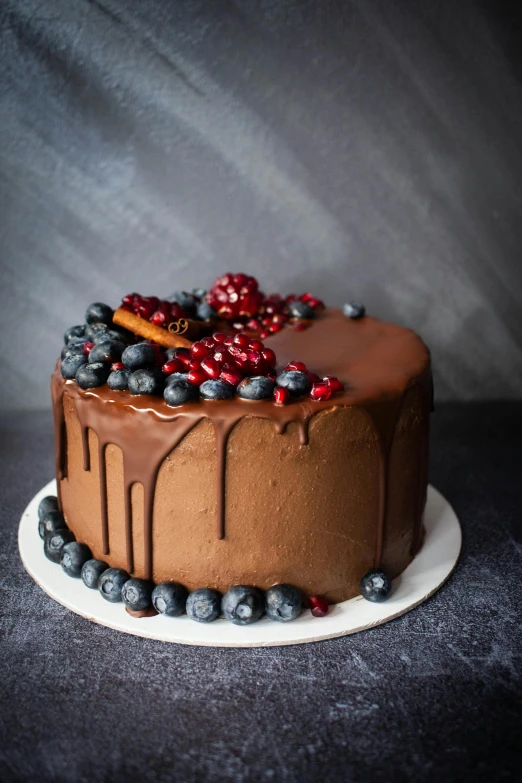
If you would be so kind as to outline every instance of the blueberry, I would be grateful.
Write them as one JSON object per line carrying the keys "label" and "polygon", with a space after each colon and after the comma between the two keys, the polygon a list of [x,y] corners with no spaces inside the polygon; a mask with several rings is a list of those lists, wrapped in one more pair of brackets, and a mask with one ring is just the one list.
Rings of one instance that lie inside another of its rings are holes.
{"label": "blueberry", "polygon": [[209,588],[200,588],[190,593],[187,600],[186,605],[187,616],[196,621],[204,623],[216,620],[220,613],[221,609],[221,594],[216,590]]}
{"label": "blueberry", "polygon": [[193,294],[183,291],[176,291],[171,296],[167,297],[167,301],[171,302],[175,302],[179,304],[182,309],[189,313],[194,312],[197,304],[196,298]]}
{"label": "blueberry", "polygon": [[108,324],[96,322],[86,326],[85,335],[89,341],[94,342],[97,336],[101,334],[106,334],[109,330]]}
{"label": "blueberry", "polygon": [[82,350],[82,354],[77,354],[65,357],[62,361],[60,369],[62,376],[67,379],[74,379],[79,369],[83,366],[87,364],[87,358]]}
{"label": "blueberry", "polygon": [[365,308],[362,304],[355,302],[351,302],[343,304],[343,312],[345,316],[354,319],[359,319],[365,315]]}
{"label": "blueberry", "polygon": [[63,529],[47,533],[44,539],[44,555],[50,560],[55,563],[59,563],[62,549],[65,545],[75,541],[75,535],[69,530]]}
{"label": "blueberry", "polygon": [[130,370],[116,370],[111,372],[108,378],[107,383],[110,389],[113,390],[123,391],[128,389],[128,379],[130,374]]}
{"label": "blueberry", "polygon": [[62,568],[67,575],[77,579],[81,577],[83,565],[92,558],[92,554],[90,548],[85,544],[73,541],[64,545],[61,551],[60,562]]}
{"label": "blueberry", "polygon": [[46,514],[51,511],[59,511],[58,500],[56,496],[45,496],[40,502],[38,508],[38,517],[41,521]]}
{"label": "blueberry", "polygon": [[85,562],[81,570],[81,577],[84,584],[91,589],[98,589],[98,584],[100,576],[109,568],[108,564],[103,561],[95,559],[90,559]]}
{"label": "blueberry", "polygon": [[122,569],[118,568],[109,568],[101,574],[98,583],[98,588],[100,593],[104,599],[112,603],[120,602],[122,599],[122,590],[125,583],[130,579],[130,575]]}
{"label": "blueberry", "polygon": [[67,529],[67,525],[62,512],[57,509],[46,512],[39,520],[38,530],[40,538],[44,539],[46,534],[55,531]]}
{"label": "blueberry", "polygon": [[304,597],[302,592],[297,588],[288,584],[279,584],[273,586],[266,591],[265,598],[265,610],[268,617],[275,621],[282,622],[286,622],[294,620],[300,615],[304,608]]}
{"label": "blueberry", "polygon": [[180,616],[185,610],[187,600],[188,596],[188,592],[184,586],[175,582],[165,582],[156,586],[152,593],[152,603],[154,607],[159,613],[172,617]]}
{"label": "blueberry", "polygon": [[199,299],[203,299],[206,295],[207,291],[205,289],[201,288],[193,288],[191,293],[197,298]]}
{"label": "blueberry", "polygon": [[121,341],[110,340],[105,340],[95,345],[90,352],[89,357],[89,362],[92,363],[101,362],[112,363],[120,360],[123,351],[125,347]]}
{"label": "blueberry", "polygon": [[262,376],[256,376],[252,377],[246,378],[238,385],[236,392],[240,398],[250,400],[261,400],[272,399],[274,388],[274,381],[268,377]]}
{"label": "blueberry", "polygon": [[291,370],[281,373],[276,379],[276,385],[287,389],[293,397],[299,397],[309,392],[311,388],[311,383],[307,375],[301,371]]}
{"label": "blueberry", "polygon": [[107,364],[100,362],[95,363],[89,363],[81,365],[77,371],[75,376],[77,384],[83,389],[95,388],[105,384],[110,373],[110,368]]}
{"label": "blueberry", "polygon": [[108,340],[121,344],[121,351],[123,351],[126,346],[128,342],[126,338],[119,332],[114,330],[107,329],[104,331],[99,331],[94,334],[92,341],[97,345],[104,342]]}
{"label": "blueberry", "polygon": [[84,355],[84,346],[86,341],[85,338],[73,338],[68,344],[64,346],[61,352],[61,359],[70,358],[70,357]]}
{"label": "blueberry", "polygon": [[196,313],[198,318],[206,321],[214,319],[217,317],[217,312],[206,302],[201,302],[197,307]]}
{"label": "blueberry", "polygon": [[163,395],[166,403],[171,406],[176,406],[188,402],[197,400],[199,396],[199,392],[198,387],[191,384],[187,381],[182,379],[176,379],[178,380],[168,383],[165,387]]}
{"label": "blueberry", "polygon": [[289,314],[292,318],[307,319],[313,319],[315,314],[313,309],[310,305],[305,302],[297,300],[290,303],[288,307]]}
{"label": "blueberry", "polygon": [[164,384],[164,377],[158,367],[149,369],[139,369],[129,374],[128,381],[128,388],[131,393],[135,395],[147,394],[150,395],[157,395],[162,393]]}
{"label": "blueberry", "polygon": [[111,325],[114,311],[107,304],[96,302],[98,303],[92,303],[87,309],[85,316],[86,324],[99,323],[103,323]]}
{"label": "blueberry", "polygon": [[140,369],[148,368],[155,365],[156,355],[153,347],[149,343],[142,342],[128,347],[124,350],[121,359],[125,366],[132,371]]}
{"label": "blueberry", "polygon": [[121,599],[125,605],[131,610],[138,611],[146,608],[151,605],[151,598],[154,585],[149,581],[138,578],[131,578],[124,583],[121,593]]}
{"label": "blueberry", "polygon": [[207,400],[223,400],[232,398],[235,392],[234,388],[230,385],[218,379],[215,380],[211,379],[202,383],[199,389],[201,397]]}
{"label": "blueberry", "polygon": [[239,585],[230,588],[223,597],[221,607],[223,615],[234,624],[243,626],[255,622],[262,616],[264,609],[264,596],[262,591],[255,587]]}
{"label": "blueberry", "polygon": [[86,327],[84,323],[83,325],[78,325],[72,326],[64,332],[64,340],[65,344],[68,344],[72,338],[78,337],[83,338],[85,335],[85,331]]}
{"label": "blueberry", "polygon": [[180,372],[176,372],[166,377],[165,383],[167,387],[168,386],[179,381],[187,381],[187,373]]}
{"label": "blueberry", "polygon": [[387,574],[380,570],[370,570],[362,579],[360,585],[361,594],[366,600],[379,603],[385,601],[388,597],[391,591],[392,584],[390,579]]}

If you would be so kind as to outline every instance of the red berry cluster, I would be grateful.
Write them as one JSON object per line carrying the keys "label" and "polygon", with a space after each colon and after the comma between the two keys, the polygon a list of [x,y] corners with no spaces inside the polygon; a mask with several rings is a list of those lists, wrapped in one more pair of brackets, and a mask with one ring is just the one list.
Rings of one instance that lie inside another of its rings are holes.
{"label": "red berry cluster", "polygon": [[178,349],[174,358],[163,365],[162,370],[167,375],[177,372],[188,373],[187,380],[198,386],[208,379],[221,379],[235,388],[246,377],[258,376],[262,375],[275,379],[276,375],[275,368],[276,357],[273,351],[265,346],[260,340],[254,339],[243,333],[236,334],[235,336],[216,333],[192,344],[191,349]]}
{"label": "red berry cluster", "polygon": [[177,302],[169,302],[154,296],[146,297],[136,293],[132,293],[123,297],[121,307],[123,309],[129,311],[142,318],[149,321],[157,326],[166,327],[172,322],[176,321],[180,318],[187,317],[187,313],[183,309]]}
{"label": "red berry cluster", "polygon": [[278,294],[272,294],[267,297],[259,290],[257,279],[243,274],[234,274],[228,273],[216,281],[206,296],[207,301],[216,311],[219,317],[231,322],[234,330],[246,330],[264,339],[282,330],[290,321],[294,321],[294,328],[299,331],[307,328],[307,324],[297,319],[292,319],[288,309],[291,303],[298,300],[306,303],[315,311],[325,308],[323,302],[308,292],[298,297],[294,294],[284,297]]}

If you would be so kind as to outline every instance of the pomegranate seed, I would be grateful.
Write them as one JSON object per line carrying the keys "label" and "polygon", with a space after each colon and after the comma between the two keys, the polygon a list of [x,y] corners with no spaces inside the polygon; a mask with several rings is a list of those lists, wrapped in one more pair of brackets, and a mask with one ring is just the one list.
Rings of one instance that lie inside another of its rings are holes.
{"label": "pomegranate seed", "polygon": [[136,299],[137,297],[138,299],[139,295],[135,293],[130,293],[132,294],[125,295],[122,299],[122,303],[128,305],[132,305]]}
{"label": "pomegranate seed", "polygon": [[191,361],[190,352],[185,348],[179,348],[176,352],[176,358],[182,363],[183,367],[188,367]]}
{"label": "pomegranate seed", "polygon": [[262,356],[260,352],[255,350],[249,349],[247,352],[248,359],[253,366],[257,367],[263,360]]}
{"label": "pomegranate seed", "polygon": [[285,366],[284,371],[299,371],[304,373],[308,372],[306,366],[303,362],[297,361],[292,361]]}
{"label": "pomegranate seed", "polygon": [[175,372],[183,372],[185,368],[183,364],[179,359],[175,358],[166,362],[166,363],[162,365],[161,370],[162,368],[162,373],[166,375],[170,375]]}
{"label": "pomegranate seed", "polygon": [[137,314],[142,318],[146,320],[150,320],[156,308],[151,304],[143,301],[138,306],[138,310]]}
{"label": "pomegranate seed", "polygon": [[311,300],[315,299],[315,297],[309,292],[301,295],[299,298],[300,301],[307,302],[307,303]]}
{"label": "pomegranate seed", "polygon": [[188,369],[191,370],[199,370],[201,367],[201,361],[198,359],[192,358],[194,359],[191,359],[188,365]]}
{"label": "pomegranate seed", "polygon": [[306,372],[307,376],[311,382],[312,384],[319,383],[320,383],[322,379],[315,373],[311,372]]}
{"label": "pomegranate seed", "polygon": [[327,615],[329,607],[328,603],[326,599],[320,596],[309,596],[308,599],[309,608],[311,609],[311,612],[314,617],[323,617]]}
{"label": "pomegranate seed", "polygon": [[221,346],[213,353],[213,358],[221,365],[231,360],[231,356],[228,350],[225,346]]}
{"label": "pomegranate seed", "polygon": [[308,325],[301,322],[300,324],[299,322],[295,324],[294,329],[299,332],[306,330],[308,327]]}
{"label": "pomegranate seed", "polygon": [[201,359],[207,356],[210,352],[210,348],[201,341],[196,341],[198,342],[194,342],[190,349],[192,356],[196,358]]}
{"label": "pomegranate seed", "polygon": [[209,375],[201,369],[196,370],[190,370],[187,375],[187,379],[192,385],[200,386],[204,381],[208,380]]}
{"label": "pomegranate seed", "polygon": [[83,351],[86,356],[90,356],[89,355],[91,351],[94,346],[94,342],[85,342],[83,347]]}
{"label": "pomegranate seed", "polygon": [[280,331],[284,328],[284,324],[280,323],[273,323],[269,328],[269,332],[272,333],[276,333]]}
{"label": "pomegranate seed", "polygon": [[252,340],[251,340],[248,347],[252,350],[258,351],[262,351],[264,349],[264,345],[262,341],[256,339]]}
{"label": "pomegranate seed", "polygon": [[242,333],[240,333],[236,335],[234,339],[234,343],[238,346],[243,349],[248,348],[250,342],[250,338],[246,335]]}
{"label": "pomegranate seed", "polygon": [[311,399],[315,401],[324,401],[330,399],[332,391],[326,383],[317,383],[313,385],[310,394]]}
{"label": "pomegranate seed", "polygon": [[221,370],[220,366],[215,359],[210,357],[205,357],[201,363],[201,367],[206,373],[209,377],[214,379],[219,378]]}
{"label": "pomegranate seed", "polygon": [[261,352],[261,354],[264,360],[271,366],[275,365],[276,363],[276,356],[273,350],[272,350],[268,348],[264,348]]}
{"label": "pomegranate seed", "polygon": [[335,376],[327,376],[322,379],[327,385],[331,390],[333,392],[341,392],[345,390],[344,384]]}
{"label": "pomegranate seed", "polygon": [[228,336],[222,333],[214,333],[212,337],[215,343],[224,343],[227,337]]}
{"label": "pomegranate seed", "polygon": [[235,358],[241,354],[242,352],[240,347],[236,345],[232,345],[228,347],[228,351],[231,356]]}
{"label": "pomegranate seed", "polygon": [[277,387],[274,391],[274,400],[276,404],[285,405],[290,399],[290,392],[285,388],[281,387]]}
{"label": "pomegranate seed", "polygon": [[158,310],[150,317],[150,322],[158,326],[163,326],[167,319],[166,315],[162,311]]}
{"label": "pomegranate seed", "polygon": [[212,337],[206,337],[201,340],[202,343],[210,349],[212,349],[216,346]]}
{"label": "pomegranate seed", "polygon": [[246,326],[248,330],[253,332],[257,332],[259,331],[259,327],[260,325],[258,321],[254,319],[250,319],[247,323]]}
{"label": "pomegranate seed", "polygon": [[121,362],[113,362],[111,366],[111,371],[125,370],[125,365]]}
{"label": "pomegranate seed", "polygon": [[227,337],[224,342],[225,345],[228,346],[232,346],[234,343],[234,338],[231,336],[227,336]]}
{"label": "pomegranate seed", "polygon": [[261,331],[260,336],[261,339],[263,340],[269,337],[271,333],[269,331],[265,330],[266,331]]}
{"label": "pomegranate seed", "polygon": [[298,298],[296,294],[289,294],[287,297],[286,295],[285,302],[288,304],[294,301]]}
{"label": "pomegranate seed", "polygon": [[272,321],[272,318],[270,317],[266,317],[261,320],[262,325],[267,326],[271,325]]}
{"label": "pomegranate seed", "polygon": [[228,366],[222,369],[220,375],[219,374],[220,379],[231,385],[235,387],[243,380],[243,376],[236,367]]}
{"label": "pomegranate seed", "polygon": [[170,303],[170,313],[171,317],[175,320],[177,320],[183,316],[183,311],[179,303],[175,302],[174,303]]}
{"label": "pomegranate seed", "polygon": [[314,310],[317,309],[324,309],[325,307],[324,302],[319,299],[313,298],[308,301],[308,303]]}
{"label": "pomegranate seed", "polygon": [[281,314],[275,314],[272,319],[273,323],[280,323],[284,324],[288,319],[287,317]]}

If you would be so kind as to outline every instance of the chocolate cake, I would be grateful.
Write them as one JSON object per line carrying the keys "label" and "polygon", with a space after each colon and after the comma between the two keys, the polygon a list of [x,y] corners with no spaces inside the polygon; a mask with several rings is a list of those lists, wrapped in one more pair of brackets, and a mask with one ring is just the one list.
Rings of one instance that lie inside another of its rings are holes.
{"label": "chocolate cake", "polygon": [[422,516],[426,498],[429,420],[432,403],[432,382],[429,352],[420,338],[410,330],[368,316],[354,302],[341,310],[326,308],[314,296],[264,297],[251,277],[227,274],[207,292],[179,293],[167,301],[130,294],[116,311],[97,304],[87,310],[87,325],[71,328],[52,380],[59,507],[66,526],[94,559],[152,586],[172,581],[191,592],[203,588],[217,596],[240,584],[262,592],[275,585],[292,585],[307,596],[322,596],[332,603],[358,596],[365,574],[380,574],[381,582],[398,577],[422,545]]}

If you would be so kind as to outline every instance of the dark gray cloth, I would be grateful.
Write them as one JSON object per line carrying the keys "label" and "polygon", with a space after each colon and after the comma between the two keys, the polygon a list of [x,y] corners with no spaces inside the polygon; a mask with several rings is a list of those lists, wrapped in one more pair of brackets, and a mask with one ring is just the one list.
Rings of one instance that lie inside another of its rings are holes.
{"label": "dark gray cloth", "polygon": [[520,478],[522,431],[522,403],[443,405],[435,413],[430,481],[450,500],[461,520],[464,536],[461,560],[451,580],[430,601],[391,623],[351,637],[303,646],[247,650],[209,649],[171,645],[124,635],[78,617],[48,598],[23,570],[17,551],[17,522],[28,500],[53,474],[52,426],[49,412],[3,417],[1,429],[0,576],[1,591],[0,712],[0,780],[33,783],[149,782],[264,781],[313,782],[462,781],[487,782],[519,779],[522,683]]}
{"label": "dark gray cloth", "polygon": [[266,293],[310,290],[336,307],[350,299],[362,299],[370,313],[417,330],[433,351],[438,399],[517,398],[522,386],[522,223],[520,213],[522,88],[519,81],[520,27],[506,12],[506,0],[244,0],[213,2],[179,0],[2,0],[0,7],[0,317],[0,374],[9,373],[10,385],[0,384],[0,406],[32,410],[48,405],[47,377],[58,353],[63,330],[81,321],[88,303],[102,300],[116,307],[125,293],[162,294],[208,284],[228,270],[257,275]]}

